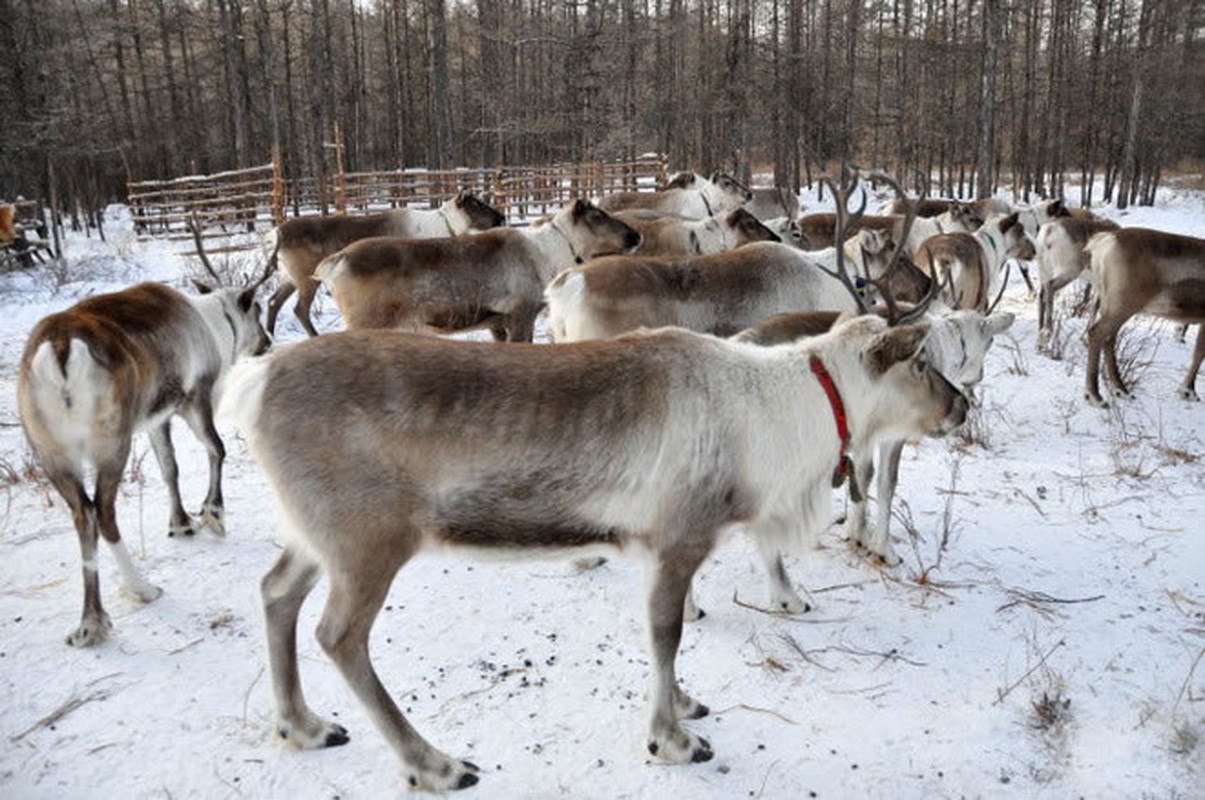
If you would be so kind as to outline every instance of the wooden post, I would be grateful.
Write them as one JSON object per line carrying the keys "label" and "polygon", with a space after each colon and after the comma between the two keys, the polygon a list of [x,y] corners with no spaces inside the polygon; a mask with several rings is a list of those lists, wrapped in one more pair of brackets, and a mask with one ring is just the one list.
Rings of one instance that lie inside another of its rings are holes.
{"label": "wooden post", "polygon": [[270,212],[275,225],[280,226],[285,222],[284,201],[284,182],[282,173],[281,160],[279,145],[273,145],[272,152],[272,173],[270,201]]}
{"label": "wooden post", "polygon": [[340,126],[337,120],[334,124],[334,145],[336,161],[333,192],[334,196],[335,213],[340,215],[347,214],[345,177],[343,161],[343,145]]}
{"label": "wooden post", "polygon": [[508,203],[506,183],[506,170],[503,164],[499,162],[496,167],[495,174],[495,185],[494,202],[495,206],[504,216],[508,214]]}

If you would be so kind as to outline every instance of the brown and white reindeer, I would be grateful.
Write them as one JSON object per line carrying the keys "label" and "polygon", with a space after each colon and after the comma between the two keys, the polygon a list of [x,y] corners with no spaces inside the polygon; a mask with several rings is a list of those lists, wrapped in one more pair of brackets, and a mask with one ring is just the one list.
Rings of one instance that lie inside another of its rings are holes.
{"label": "brown and white reindeer", "polygon": [[[388,331],[350,331],[311,339],[239,368],[226,399],[277,497],[287,529],[284,551],[262,582],[269,659],[281,738],[308,749],[347,743],[348,731],[307,707],[300,681],[295,635],[300,606],[323,574],[331,586],[316,636],[402,764],[403,783],[413,789],[441,791],[475,785],[479,769],[432,746],[408,721],[374,671],[368,647],[371,629],[398,569],[427,549],[530,556],[622,550],[646,556],[651,572],[647,602],[652,667],[647,751],[675,764],[708,761],[714,749],[680,722],[709,712],[678,685],[675,668],[685,599],[694,573],[722,536],[736,526],[789,550],[831,519],[831,475],[844,447],[829,398],[815,372],[822,369],[844,402],[850,447],[884,438],[941,435],[964,421],[966,398],[916,355],[928,331],[924,324],[889,328],[882,318],[864,317],[839,325],[826,336],[766,349],[672,328],[562,346],[452,341]],[[297,437],[299,414],[324,421]]]}
{"label": "brown and white reindeer", "polygon": [[[606,257],[558,274],[545,291],[553,341],[564,342],[607,337],[642,327],[676,326],[728,337],[774,314],[793,311],[844,311],[858,307],[846,286],[834,275],[839,255],[836,248],[806,253],[786,244],[755,243],[730,251],[710,255],[676,258]],[[839,253],[856,264],[857,277],[877,279],[895,262],[899,249],[884,231],[863,231]]]}
{"label": "brown and white reindeer", "polygon": [[464,189],[436,209],[401,208],[375,214],[352,216],[297,217],[282,224],[270,235],[266,245],[272,250],[271,262],[273,269],[277,259],[284,267],[278,287],[269,300],[266,326],[270,334],[274,332],[278,313],[287,299],[297,290],[298,296],[294,309],[297,319],[310,336],[318,335],[309,315],[318,285],[313,276],[319,261],[358,240],[380,236],[422,238],[458,236],[474,231],[492,229],[507,224],[504,215]]}
{"label": "brown and white reindeer", "polygon": [[1090,237],[1096,233],[1117,229],[1118,225],[1110,220],[1081,218],[1068,216],[1050,221],[1041,226],[1035,239],[1035,248],[1039,279],[1038,304],[1038,349],[1044,349],[1052,337],[1054,328],[1054,300],[1058,291],[1081,276],[1088,267],[1090,258],[1085,248]]}
{"label": "brown and white reindeer", "polygon": [[636,230],[642,236],[638,252],[641,256],[678,256],[714,253],[733,249],[757,241],[782,241],[777,234],[743,208],[698,220],[646,211],[616,211],[613,216]]}
{"label": "brown and white reindeer", "polygon": [[[1099,391],[1099,367],[1103,348],[1107,375],[1114,387],[1114,396],[1129,397],[1129,390],[1121,376],[1116,357],[1116,339],[1121,326],[1134,314],[1144,312],[1184,324],[1205,323],[1205,240],[1146,228],[1124,228],[1092,235],[1086,244],[1098,306],[1095,319],[1088,328],[1088,359],[1085,384],[1085,397],[1091,404],[1107,406]],[[1205,352],[1205,326],[1200,326],[1187,373],[1179,388],[1179,396],[1186,400],[1199,400],[1194,384]]]}
{"label": "brown and white reindeer", "polygon": [[[941,233],[968,232],[978,229],[985,220],[969,204],[955,203],[948,210],[931,217],[916,217],[911,224],[907,238],[901,238],[906,218],[904,214],[860,216],[845,230],[848,236],[865,229],[889,230],[896,240],[904,242],[903,253],[911,258],[926,240]],[[805,214],[798,222],[807,249],[820,249],[835,246],[835,213]]]}
{"label": "brown and white reindeer", "polygon": [[750,190],[730,175],[720,172],[714,172],[709,179],[689,171],[677,175],[661,190],[650,192],[631,191],[608,194],[598,201],[598,207],[609,212],[640,209],[677,214],[688,218],[699,219],[738,209],[752,198]]}
{"label": "brown and white reindeer", "polygon": [[471,236],[434,239],[373,238],[357,242],[322,261],[314,276],[328,287],[341,313],[347,329],[385,328],[442,333],[487,328],[496,340],[531,342],[536,318],[543,305],[543,287],[559,271],[585,259],[607,253],[629,252],[641,244],[640,234],[587,201],[577,199],[552,216],[525,228],[499,228]]}
{"label": "brown and white reindeer", "polygon": [[1028,260],[1034,258],[1034,247],[1015,213],[1004,216],[994,216],[973,233],[956,233],[942,234],[928,239],[913,256],[916,266],[947,287],[943,295],[943,302],[951,308],[986,310],[991,300],[991,294],[998,280],[1003,290],[1006,281],[998,276],[1002,266],[1011,258]]}
{"label": "brown and white reindeer", "polygon": [[[121,539],[114,505],[135,432],[146,430],[170,495],[169,535],[191,535],[202,525],[224,536],[221,478],[225,449],[212,419],[217,385],[238,356],[263,353],[270,342],[260,323],[256,289],[269,276],[266,271],[259,283],[245,288],[220,288],[212,291],[198,283],[202,294],[193,298],[159,283],[143,283],[118,292],[93,296],[43,319],[32,329],[19,366],[17,397],[23,430],[44,472],[69,506],[81,547],[84,588],[83,614],[79,626],[66,638],[69,645],[84,647],[98,643],[112,628],[101,601],[97,555],[98,536],[110,545],[121,572],[123,589],[146,603],[158,597],[161,591],[142,577]],[[178,469],[171,440],[170,418],[179,414],[209,453],[209,486],[198,522],[183,509],[178,483]],[[94,486],[86,486],[88,472],[94,472]]]}

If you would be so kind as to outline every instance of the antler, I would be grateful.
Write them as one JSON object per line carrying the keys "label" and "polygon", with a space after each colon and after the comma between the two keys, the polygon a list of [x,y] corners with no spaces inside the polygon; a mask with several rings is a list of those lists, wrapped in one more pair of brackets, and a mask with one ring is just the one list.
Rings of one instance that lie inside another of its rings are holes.
{"label": "antler", "polygon": [[253,293],[268,280],[277,268],[279,251],[281,242],[281,237],[278,231],[273,250],[266,263],[265,268],[259,279],[249,286]]}
{"label": "antler", "polygon": [[925,296],[911,309],[905,312],[901,310],[890,288],[890,280],[894,271],[900,268],[903,251],[917,214],[918,202],[908,198],[900,183],[893,176],[881,171],[870,171],[868,178],[885,182],[895,191],[905,210],[904,221],[893,252],[887,262],[887,266],[880,277],[871,281],[879,291],[887,308],[887,318],[890,326],[908,324],[920,318],[940,293],[942,283],[935,279],[931,281]]}
{"label": "antler", "polygon": [[828,189],[836,202],[834,239],[836,256],[836,270],[831,270],[818,263],[816,264],[823,272],[840,281],[851,295],[860,314],[869,313],[870,307],[851,278],[844,262],[844,253],[845,231],[863,216],[867,205],[867,194],[863,188],[861,206],[851,216],[848,205],[850,194],[857,186],[856,172],[850,169],[848,163],[843,163],[841,170],[841,182],[839,187],[828,175],[821,175],[819,179]]}
{"label": "antler", "polygon": [[201,232],[196,212],[194,210],[189,217],[189,224],[193,237],[198,255],[205,269],[220,287],[222,280],[212,265],[203,247]]}
{"label": "antler", "polygon": [[1005,263],[1005,275],[1002,281],[1001,286],[996,298],[988,307],[984,316],[990,316],[1001,301],[1004,293],[1006,289],[1011,272],[1011,259]]}

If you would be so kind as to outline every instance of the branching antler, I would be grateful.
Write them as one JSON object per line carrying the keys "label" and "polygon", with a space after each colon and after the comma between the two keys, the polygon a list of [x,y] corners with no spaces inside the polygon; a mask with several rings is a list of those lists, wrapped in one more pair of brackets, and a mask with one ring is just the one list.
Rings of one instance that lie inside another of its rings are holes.
{"label": "branching antler", "polygon": [[924,315],[933,301],[940,294],[941,288],[940,281],[933,278],[924,297],[913,307],[906,311],[901,309],[889,287],[894,270],[902,269],[903,251],[917,216],[918,202],[908,198],[900,183],[893,176],[881,171],[868,172],[868,178],[881,181],[887,184],[895,191],[904,210],[904,219],[892,254],[882,275],[870,281],[878,290],[887,309],[887,318],[889,325],[909,324]]}
{"label": "branching antler", "polygon": [[846,231],[864,215],[867,204],[867,195],[864,188],[862,194],[862,202],[859,208],[851,214],[849,207],[850,195],[857,186],[857,173],[846,163],[842,163],[840,185],[835,184],[829,176],[825,175],[819,179],[823,185],[828,187],[835,201],[835,220],[834,237],[836,261],[836,270],[831,270],[817,263],[821,270],[843,284],[853,299],[860,314],[866,314],[870,312],[869,304],[858,290],[845,265],[844,246]]}

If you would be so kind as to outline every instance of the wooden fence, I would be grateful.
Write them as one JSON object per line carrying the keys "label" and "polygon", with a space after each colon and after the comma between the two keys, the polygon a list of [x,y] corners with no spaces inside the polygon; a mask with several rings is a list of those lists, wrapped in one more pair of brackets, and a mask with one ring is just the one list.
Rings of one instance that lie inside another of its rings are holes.
{"label": "wooden fence", "polygon": [[540,215],[551,213],[576,197],[596,198],[616,191],[650,190],[667,182],[667,156],[652,153],[630,161],[446,170],[415,169],[349,173],[338,170],[323,183],[313,178],[285,179],[278,159],[259,167],[158,181],[138,181],[128,183],[130,207],[139,237],[192,242],[190,222],[195,216],[205,240],[223,239],[214,243],[213,252],[244,250],[256,246],[259,237],[246,235],[271,229],[291,215],[366,213],[400,207],[434,208],[461,189],[468,189],[507,215],[512,223],[520,223]]}

